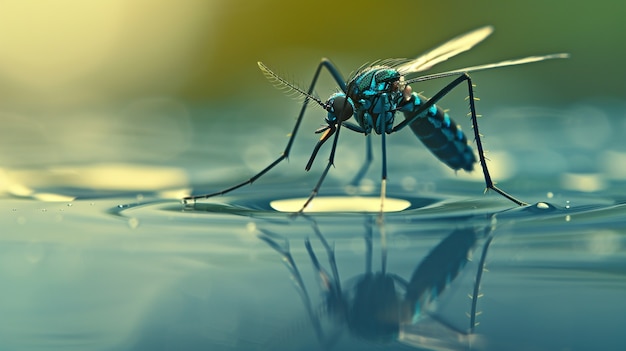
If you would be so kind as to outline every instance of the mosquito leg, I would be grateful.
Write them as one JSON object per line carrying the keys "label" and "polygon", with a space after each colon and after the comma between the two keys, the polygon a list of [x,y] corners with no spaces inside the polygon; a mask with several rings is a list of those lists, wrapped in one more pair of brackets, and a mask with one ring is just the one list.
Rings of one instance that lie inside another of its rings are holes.
{"label": "mosquito leg", "polygon": [[341,124],[337,124],[337,126],[328,162],[317,183],[313,189],[310,195],[302,207],[296,214],[301,214],[304,210],[318,193],[325,178],[331,166],[333,166],[335,153],[340,130],[341,128]]}
{"label": "mosquito leg", "polygon": [[[381,133],[382,155],[382,173],[381,178],[380,211],[381,218],[384,211],[384,203],[386,195],[387,170],[387,163],[386,140],[386,132]],[[382,218],[381,221],[382,223]]]}
{"label": "mosquito leg", "polygon": [[478,126],[477,115],[475,109],[475,100],[472,82],[470,76],[466,74],[465,75],[468,86],[471,117],[471,119],[480,162],[482,169],[487,189],[491,189],[506,198],[520,206],[524,206],[528,204],[514,197],[495,186],[491,178],[486,161]]}
{"label": "mosquito leg", "polygon": [[[278,158],[259,172],[247,180],[222,190],[212,193],[201,195],[188,196],[183,198],[183,203],[187,204],[192,201],[194,202],[199,199],[204,199],[219,195],[222,195],[244,186],[252,183],[269,171],[284,160],[288,158],[290,151],[302,121],[309,101],[307,98],[303,103],[303,104],[301,109],[286,146],[284,150]],[[317,68],[313,77],[308,93],[312,94],[322,69],[325,67],[344,92],[346,88],[345,81],[339,72],[331,62],[327,59],[323,57]]]}
{"label": "mosquito leg", "polygon": [[491,189],[521,207],[528,204],[512,196],[495,186],[491,178],[486,161],[478,127],[477,116],[475,106],[475,100],[471,78],[466,73],[461,75],[442,89],[431,98],[421,105],[414,113],[414,117],[406,119],[393,128],[391,132],[396,132],[413,123],[419,118],[423,118],[423,113],[451,91],[453,89],[465,81],[468,85],[471,121],[474,132],[479,158],[483,173],[487,189]]}

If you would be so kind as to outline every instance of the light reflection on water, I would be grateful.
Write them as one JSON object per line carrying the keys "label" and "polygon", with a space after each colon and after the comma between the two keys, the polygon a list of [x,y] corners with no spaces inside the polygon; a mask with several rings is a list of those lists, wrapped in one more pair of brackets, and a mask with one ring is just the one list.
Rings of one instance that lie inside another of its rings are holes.
{"label": "light reflection on water", "polygon": [[[271,202],[307,196],[319,173],[301,171],[316,136],[306,136],[289,161],[254,184],[226,196],[200,202],[191,208],[178,200],[190,191],[214,190],[258,166],[253,155],[246,166],[241,152],[257,142],[240,134],[255,127],[236,124],[231,135],[215,132],[201,121],[193,122],[211,137],[186,140],[191,149],[176,149],[178,157],[165,163],[99,162],[39,167],[21,165],[0,170],[2,181],[0,259],[0,349],[15,350],[319,350],[331,343],[335,350],[370,349],[406,349],[412,345],[433,348],[450,341],[451,333],[438,338],[434,329],[413,329],[383,343],[370,343],[344,320],[323,313],[324,299],[305,240],[309,239],[322,268],[331,271],[326,252],[310,220],[273,210]],[[467,333],[474,282],[485,243],[490,238],[477,306],[474,349],[502,350],[617,349],[624,344],[626,273],[626,184],[618,162],[626,152],[614,139],[622,136],[601,126],[589,131],[610,138],[596,148],[590,142],[574,143],[553,137],[567,125],[564,119],[542,119],[530,117],[492,118],[485,124],[486,144],[504,158],[511,166],[499,173],[500,186],[534,205],[518,209],[495,194],[483,194],[481,181],[442,169],[409,134],[390,140],[389,197],[409,202],[408,208],[384,215],[384,225],[367,224],[371,214],[351,211],[310,214],[321,234],[333,247],[340,284],[350,298],[367,270],[367,232],[371,229],[372,272],[382,271],[382,232],[386,240],[386,271],[410,282],[413,273],[454,232],[479,233],[472,248],[473,258],[437,292],[423,312],[436,317],[437,323],[418,326],[446,325]],[[358,195],[377,200],[380,169],[376,162],[360,187],[344,188],[360,165],[361,141],[347,136],[320,196],[354,200]],[[282,260],[283,255],[258,236],[271,232],[276,243],[288,245],[326,339],[320,342],[314,323]],[[397,280],[395,286],[402,302],[407,289]],[[534,146],[524,142],[532,130],[537,139]],[[405,345],[410,336],[427,336]],[[342,164],[341,150],[348,150],[343,157],[353,158]],[[281,151],[280,139],[276,141],[275,154]],[[228,150],[213,147],[234,143]]]}
{"label": "light reflection on water", "polygon": [[[287,240],[316,312],[323,304],[311,261],[303,240],[310,237],[322,265],[329,271],[327,260],[308,220],[272,211],[269,203],[286,195],[275,188],[273,197],[245,191],[239,195],[200,204],[193,208],[183,207],[178,201],[124,198],[79,200],[68,203],[45,203],[22,200],[4,201],[3,210],[8,225],[4,231],[0,269],[4,288],[0,306],[6,321],[1,329],[3,345],[11,349],[142,349],[306,350],[324,349],[286,269],[279,254],[257,237],[267,230]],[[433,249],[456,229],[494,226],[480,290],[484,297],[478,300],[474,349],[496,349],[555,348],[588,349],[592,334],[595,346],[612,350],[624,340],[620,328],[626,315],[622,301],[626,278],[625,262],[624,205],[570,198],[574,206],[534,206],[513,209],[503,199],[488,197],[475,200],[413,198],[409,210],[385,215],[384,229],[387,240],[387,271],[407,279]],[[314,217],[323,236],[333,245],[340,278],[348,292],[365,270],[367,213],[331,213]],[[479,243],[471,262],[431,306],[433,315],[463,331],[469,327],[468,317],[477,261],[482,249]],[[372,344],[325,316],[319,315],[335,349],[364,349],[381,347],[380,342]],[[373,225],[373,271],[380,271],[381,259],[380,226]],[[436,347],[433,329],[419,329],[431,339],[417,339],[413,345]],[[400,342],[388,341],[386,349],[404,349]],[[572,317],[585,314],[573,325]]]}

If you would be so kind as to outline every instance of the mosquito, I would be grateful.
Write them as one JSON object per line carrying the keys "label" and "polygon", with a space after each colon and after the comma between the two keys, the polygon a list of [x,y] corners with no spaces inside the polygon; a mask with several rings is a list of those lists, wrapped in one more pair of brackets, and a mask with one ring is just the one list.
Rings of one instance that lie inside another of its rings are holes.
{"label": "mosquito", "polygon": [[[343,127],[366,136],[366,160],[358,174],[365,174],[372,160],[371,133],[381,135],[382,155],[382,169],[380,195],[381,213],[386,195],[387,168],[386,136],[408,127],[439,160],[454,170],[472,171],[476,162],[480,163],[486,186],[485,191],[492,190],[519,206],[527,204],[497,187],[491,177],[479,131],[475,103],[474,86],[468,73],[494,68],[524,64],[552,59],[568,58],[570,54],[562,53],[507,60],[495,63],[467,67],[440,73],[417,76],[412,75],[423,72],[448,59],[470,49],[481,42],[493,32],[493,26],[484,26],[452,39],[414,59],[384,59],[363,65],[345,80],[337,68],[325,57],[318,65],[308,90],[303,89],[275,73],[262,62],[257,62],[261,72],[277,87],[294,93],[304,98],[301,109],[286,146],[279,157],[259,172],[247,180],[222,190],[210,194],[188,196],[182,200],[185,204],[227,193],[254,182],[288,157],[308,105],[312,102],[327,111],[326,124],[314,132],[321,135],[305,167],[306,172],[311,169],[318,152],[324,143],[332,138],[332,144],[328,161],[314,188],[298,213],[303,212],[318,193],[334,161],[340,131]],[[462,129],[437,103],[455,88],[465,83],[468,91],[469,111],[478,160]],[[333,94],[325,102],[314,95],[314,89],[322,70],[326,69],[337,83],[341,91]],[[415,92],[409,84],[447,77],[457,77],[429,99]],[[395,115],[400,111],[405,119],[396,124]]]}

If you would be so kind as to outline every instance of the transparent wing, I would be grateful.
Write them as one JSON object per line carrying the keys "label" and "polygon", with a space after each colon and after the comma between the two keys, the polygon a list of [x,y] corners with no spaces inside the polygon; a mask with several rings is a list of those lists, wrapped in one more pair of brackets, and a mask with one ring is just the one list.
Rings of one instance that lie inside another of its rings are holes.
{"label": "transparent wing", "polygon": [[486,26],[472,31],[452,39],[445,43],[429,51],[417,58],[404,63],[400,64],[394,68],[404,75],[411,73],[424,71],[429,69],[435,65],[470,49],[477,44],[482,41],[493,32],[493,26]]}
{"label": "transparent wing", "polygon": [[558,53],[560,54],[555,54],[540,56],[532,56],[524,58],[508,60],[495,63],[473,66],[468,67],[445,72],[428,75],[406,80],[406,84],[422,81],[436,79],[459,74],[472,72],[489,69],[508,66],[518,65],[552,59],[561,59],[568,58],[570,54],[564,53]]}

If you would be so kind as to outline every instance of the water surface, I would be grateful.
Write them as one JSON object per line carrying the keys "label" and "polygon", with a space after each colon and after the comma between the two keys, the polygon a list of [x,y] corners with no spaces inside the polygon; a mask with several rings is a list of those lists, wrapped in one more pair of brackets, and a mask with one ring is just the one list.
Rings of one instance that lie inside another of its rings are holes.
{"label": "water surface", "polygon": [[[626,321],[626,184],[623,110],[618,106],[585,105],[562,111],[520,107],[495,109],[481,120],[494,177],[501,187],[531,204],[520,208],[494,193],[484,194],[479,172],[455,174],[438,163],[409,132],[389,138],[389,197],[407,202],[407,208],[379,216],[350,207],[359,196],[377,201],[379,187],[378,142],[374,139],[375,161],[365,179],[356,187],[345,187],[362,162],[362,139],[343,133],[336,162],[319,196],[345,199],[348,207],[296,217],[272,208],[272,202],[306,197],[319,176],[327,150],[323,149],[312,172],[302,170],[317,136],[311,133],[321,120],[309,120],[289,160],[255,183],[230,194],[186,206],[179,201],[185,194],[213,191],[249,176],[279,155],[291,126],[268,126],[236,116],[249,115],[250,107],[187,109],[185,127],[152,127],[135,139],[123,133],[117,134],[119,144],[106,144],[121,155],[93,163],[88,156],[104,144],[77,151],[69,158],[46,163],[42,149],[23,150],[23,156],[10,158],[3,169],[2,230],[0,237],[0,348],[10,350],[275,350],[361,349],[620,350],[626,341],[622,331]],[[365,325],[328,309],[342,304],[361,307],[352,315],[370,316],[376,305],[412,314],[401,333],[388,333],[376,322]],[[332,248],[344,300],[329,300],[306,241],[329,279],[334,277],[324,241]],[[368,272],[383,272],[395,281],[396,294],[388,295],[370,286],[372,293],[359,295]],[[406,290],[420,284],[426,296],[419,309],[400,309]],[[138,162],[152,147],[169,152]],[[217,124],[201,116],[221,116],[233,124]],[[583,123],[590,114],[597,123]],[[359,296],[371,304],[356,303]]]}

